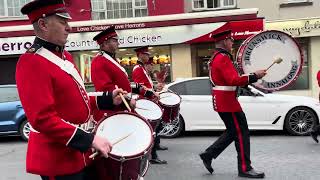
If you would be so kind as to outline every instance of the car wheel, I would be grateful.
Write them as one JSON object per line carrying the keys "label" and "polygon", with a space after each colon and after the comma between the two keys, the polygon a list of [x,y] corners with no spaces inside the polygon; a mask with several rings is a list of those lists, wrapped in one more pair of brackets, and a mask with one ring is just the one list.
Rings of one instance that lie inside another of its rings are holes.
{"label": "car wheel", "polygon": [[184,120],[182,116],[181,117],[181,113],[178,118],[169,123],[162,123],[163,127],[160,131],[159,135],[162,137],[167,138],[174,138],[180,135],[184,130]]}
{"label": "car wheel", "polygon": [[26,120],[24,120],[21,124],[19,128],[19,132],[22,139],[26,141],[28,141],[30,132],[30,125],[28,121]]}
{"label": "car wheel", "polygon": [[285,122],[284,126],[287,131],[292,135],[308,135],[315,125],[319,124],[318,119],[315,113],[310,108],[304,107],[295,107],[288,112],[285,119]]}

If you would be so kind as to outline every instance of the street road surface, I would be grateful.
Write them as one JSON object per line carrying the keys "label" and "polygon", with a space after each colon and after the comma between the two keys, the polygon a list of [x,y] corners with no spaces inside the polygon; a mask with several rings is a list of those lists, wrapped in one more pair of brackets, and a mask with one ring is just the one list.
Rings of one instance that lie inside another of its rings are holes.
{"label": "street road surface", "polygon": [[[280,133],[274,133],[267,131],[263,135],[254,133],[251,139],[251,149],[252,165],[258,170],[263,170],[266,175],[266,180],[320,180],[320,144],[314,143],[310,137],[287,136]],[[198,153],[205,149],[209,145],[218,138],[219,133],[193,133],[183,137],[172,139],[162,139],[161,144],[169,147],[169,151],[159,151],[160,158],[168,161],[168,165],[151,165],[147,174],[144,180],[220,180],[245,179],[237,176],[237,162],[234,144],[230,145],[224,153],[217,159],[213,161],[213,165],[215,172],[212,176],[207,172],[199,158]],[[30,175],[25,172],[25,156],[27,143],[21,142],[18,138],[14,137],[6,138],[2,137],[0,140],[0,180],[40,180],[39,176]]]}

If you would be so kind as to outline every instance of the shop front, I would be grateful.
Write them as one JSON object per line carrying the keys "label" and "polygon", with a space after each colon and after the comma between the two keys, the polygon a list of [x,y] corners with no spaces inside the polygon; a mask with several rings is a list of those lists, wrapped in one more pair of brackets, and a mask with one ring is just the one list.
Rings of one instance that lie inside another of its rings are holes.
{"label": "shop front", "polygon": [[266,22],[266,30],[277,30],[285,32],[293,36],[300,46],[301,48],[304,59],[304,62],[301,73],[299,77],[296,82],[291,85],[288,90],[282,92],[288,94],[301,95],[306,96],[310,96],[318,98],[319,94],[319,86],[316,77],[317,73],[320,69],[320,33],[320,18],[307,18],[309,19],[304,19],[286,20],[280,21]]}
{"label": "shop front", "polygon": [[[91,60],[97,53],[99,49],[98,46],[92,39],[98,32],[105,29],[111,25],[115,26],[118,34],[120,47],[117,53],[117,59],[127,70],[129,75],[137,61],[137,57],[134,51],[135,47],[145,46],[149,46],[149,50],[155,63],[153,71],[156,72],[168,71],[166,82],[174,81],[177,78],[183,78],[201,76],[208,76],[207,67],[206,63],[212,54],[213,48],[213,44],[210,38],[210,34],[225,29],[231,29],[236,41],[237,47],[246,38],[263,30],[264,26],[264,19],[257,16],[258,9],[242,9],[234,10],[205,12],[174,15],[154,16],[139,18],[133,18],[122,20],[94,21],[70,22],[73,29],[68,38],[66,49],[71,52],[85,82],[90,84],[91,80],[90,69]],[[11,28],[0,28],[0,65],[6,73],[14,77],[15,64],[20,54],[24,53],[26,48],[30,47],[34,38],[31,30],[31,25]],[[8,83],[0,78],[0,84]],[[4,62],[9,60],[14,63],[9,64]],[[9,83],[14,83],[13,77]],[[236,52],[237,48],[233,51]]]}

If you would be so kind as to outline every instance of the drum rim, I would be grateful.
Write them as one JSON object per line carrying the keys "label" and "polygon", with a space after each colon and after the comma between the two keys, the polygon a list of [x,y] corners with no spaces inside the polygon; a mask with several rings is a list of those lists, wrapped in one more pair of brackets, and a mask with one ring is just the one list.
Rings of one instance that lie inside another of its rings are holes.
{"label": "drum rim", "polygon": [[176,94],[179,98],[179,103],[175,105],[167,105],[160,102],[160,100],[158,101],[160,105],[167,107],[175,107],[179,105],[180,103],[181,105],[182,100],[181,96],[176,93],[172,91],[173,92],[166,91],[164,92],[160,92],[159,95],[160,97],[160,94],[167,93],[171,93]]}
{"label": "drum rim", "polygon": [[124,158],[124,162],[126,160],[135,159],[140,157],[144,155],[146,153],[144,152],[149,152],[153,145],[154,139],[154,133],[153,129],[151,125],[146,119],[139,115],[131,112],[127,112],[122,111],[114,113],[113,114],[106,117],[102,120],[98,122],[98,123],[95,127],[93,133],[94,131],[94,135],[95,135],[100,124],[105,120],[110,117],[121,114],[129,114],[137,117],[144,121],[147,125],[151,131],[151,138],[149,144],[149,145],[145,150],[145,151],[129,156],[121,156],[115,155],[111,153],[109,153],[110,158],[114,159],[119,161]]}
{"label": "drum rim", "polygon": [[[147,120],[147,121],[151,121],[152,122],[161,120],[164,112],[163,108],[157,103],[147,98],[143,97],[144,98],[140,98],[135,101],[144,100],[150,101],[158,106],[161,111],[162,115],[161,116],[159,119],[149,119],[143,118]],[[140,117],[141,115],[137,113]]]}
{"label": "drum rim", "polygon": [[[264,33],[275,32],[283,34],[287,36],[295,43],[299,50],[300,54],[300,65],[294,78],[287,84],[281,87],[277,88],[264,88],[260,86],[257,86],[253,84],[252,85],[258,89],[268,91],[275,91],[287,88],[290,85],[297,80],[302,71],[302,67],[304,62],[304,56],[301,48],[299,44],[296,39],[289,34],[286,33],[282,31],[276,30],[264,30],[266,31],[262,31],[257,34],[253,35],[249,37],[244,41],[241,44],[237,52],[236,56],[236,60],[237,64],[241,64],[241,65],[239,69],[240,70],[242,71],[240,73],[244,74],[244,72],[242,66],[242,60],[244,49],[246,49],[247,46],[249,41],[251,40],[255,37],[259,35]],[[239,54],[241,53],[242,55],[240,56]]]}

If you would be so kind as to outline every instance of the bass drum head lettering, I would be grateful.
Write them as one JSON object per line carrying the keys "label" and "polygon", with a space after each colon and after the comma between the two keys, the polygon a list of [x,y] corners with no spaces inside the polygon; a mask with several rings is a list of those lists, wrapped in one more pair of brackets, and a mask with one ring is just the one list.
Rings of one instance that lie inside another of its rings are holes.
{"label": "bass drum head lettering", "polygon": [[281,58],[282,62],[278,64],[276,63],[267,71],[267,75],[253,84],[253,85],[259,89],[269,91],[274,91],[286,88],[288,86],[295,81],[301,72],[303,63],[303,56],[300,48],[297,42],[289,35],[285,33],[280,31],[271,30],[269,31],[264,31],[250,37],[243,42],[240,47],[237,53],[237,67],[241,74],[248,74],[253,72],[257,70],[266,69],[277,59]]}

